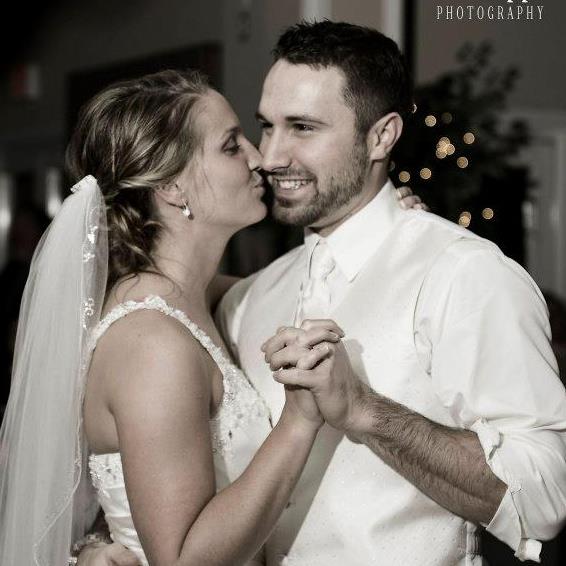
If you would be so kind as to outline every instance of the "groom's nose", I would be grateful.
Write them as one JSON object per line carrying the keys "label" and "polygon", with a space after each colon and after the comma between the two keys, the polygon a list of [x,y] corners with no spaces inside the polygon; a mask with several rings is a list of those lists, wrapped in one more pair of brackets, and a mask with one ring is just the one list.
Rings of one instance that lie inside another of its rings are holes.
{"label": "groom's nose", "polygon": [[266,172],[275,171],[279,169],[284,169],[289,167],[292,161],[290,148],[289,144],[283,135],[274,132],[269,137],[264,135],[260,144],[260,151],[262,155],[262,167]]}

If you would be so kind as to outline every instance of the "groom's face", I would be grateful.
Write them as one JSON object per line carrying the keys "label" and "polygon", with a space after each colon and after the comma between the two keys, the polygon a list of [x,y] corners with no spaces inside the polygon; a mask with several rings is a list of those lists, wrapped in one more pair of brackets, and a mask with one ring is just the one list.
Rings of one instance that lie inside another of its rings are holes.
{"label": "groom's face", "polygon": [[357,134],[354,111],[345,104],[343,94],[345,79],[341,71],[334,67],[316,69],[306,65],[295,65],[280,59],[271,69],[265,80],[257,117],[262,127],[260,150],[263,155],[263,168],[268,171],[275,198],[273,212],[276,219],[289,224],[319,228],[332,225],[347,215],[358,195],[363,192],[369,166],[365,141]]}

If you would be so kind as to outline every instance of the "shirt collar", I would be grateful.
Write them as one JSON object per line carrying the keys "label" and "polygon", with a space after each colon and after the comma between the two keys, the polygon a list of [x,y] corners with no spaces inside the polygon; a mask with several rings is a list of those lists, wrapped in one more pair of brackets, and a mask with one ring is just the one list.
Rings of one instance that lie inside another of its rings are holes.
{"label": "shirt collar", "polygon": [[[327,243],[338,266],[350,282],[353,280],[367,261],[374,253],[390,231],[399,215],[403,212],[400,207],[395,188],[389,179],[375,197],[363,208],[347,220],[326,238]],[[307,255],[307,266],[315,246],[321,238],[318,234],[307,228],[305,232],[305,247]]]}

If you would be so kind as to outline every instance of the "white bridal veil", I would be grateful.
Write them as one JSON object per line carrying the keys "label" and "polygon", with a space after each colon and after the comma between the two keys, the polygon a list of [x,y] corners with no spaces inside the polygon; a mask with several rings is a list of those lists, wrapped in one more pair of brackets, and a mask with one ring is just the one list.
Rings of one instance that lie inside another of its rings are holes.
{"label": "white bridal veil", "polygon": [[13,366],[11,392],[0,434],[0,564],[4,566],[63,566],[67,561],[72,541],[82,536],[94,518],[96,506],[86,472],[87,457],[82,427],[82,405],[87,371],[91,352],[88,342],[90,330],[98,322],[104,298],[107,276],[107,231],[104,201],[95,177],[87,176],[74,186],[70,195],[44,235],[35,252],[21,305]]}

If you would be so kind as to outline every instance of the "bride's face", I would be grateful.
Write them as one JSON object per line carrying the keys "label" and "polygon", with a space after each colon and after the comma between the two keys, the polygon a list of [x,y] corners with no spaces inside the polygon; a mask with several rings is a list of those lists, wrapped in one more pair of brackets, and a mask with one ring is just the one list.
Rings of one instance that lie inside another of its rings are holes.
{"label": "bride's face", "polygon": [[224,97],[212,89],[200,103],[196,119],[196,129],[200,136],[201,149],[197,151],[195,157],[181,176],[186,184],[189,203],[194,218],[233,229],[238,229],[258,222],[265,217],[267,209],[261,198],[265,190],[262,178],[257,171],[261,162],[261,157],[258,151],[244,135],[241,129],[238,118]]}

